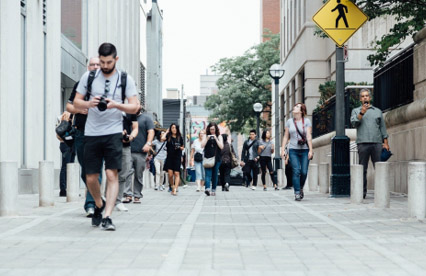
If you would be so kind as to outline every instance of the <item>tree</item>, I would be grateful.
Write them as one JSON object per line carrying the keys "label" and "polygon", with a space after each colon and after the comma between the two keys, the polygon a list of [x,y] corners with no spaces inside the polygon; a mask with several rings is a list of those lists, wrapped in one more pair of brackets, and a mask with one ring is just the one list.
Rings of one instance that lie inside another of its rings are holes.
{"label": "tree", "polygon": [[[376,52],[376,53],[369,55],[367,58],[372,66],[377,65],[381,66],[390,54],[391,48],[396,46],[403,42],[408,37],[412,36],[421,29],[425,27],[426,19],[426,0],[351,0],[369,16],[369,21],[379,17],[391,16],[395,18],[396,22],[394,26],[390,28],[388,33],[385,34],[380,38],[372,42]],[[316,34],[323,37],[322,31],[317,30]]]}
{"label": "tree", "polygon": [[204,106],[213,112],[209,119],[219,122],[225,121],[230,127],[232,131],[242,132],[246,126],[255,126],[255,114],[252,107],[254,103],[259,102],[264,106],[271,102],[271,79],[269,75],[269,69],[271,65],[280,61],[279,56],[279,34],[269,34],[265,35],[269,40],[252,47],[243,54],[245,55],[229,58],[222,58],[212,67],[213,71],[222,76],[217,80],[218,93],[209,97]]}

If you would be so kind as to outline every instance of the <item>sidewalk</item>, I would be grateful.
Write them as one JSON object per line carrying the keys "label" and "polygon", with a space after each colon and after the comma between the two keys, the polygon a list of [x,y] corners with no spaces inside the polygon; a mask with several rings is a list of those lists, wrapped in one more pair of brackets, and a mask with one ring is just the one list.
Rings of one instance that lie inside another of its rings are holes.
{"label": "sidewalk", "polygon": [[207,197],[202,193],[197,193],[194,186],[180,189],[177,198],[164,191],[145,190],[141,205],[127,204],[129,212],[122,213],[115,211],[112,217],[118,231],[108,232],[92,227],[90,219],[85,217],[82,197],[79,203],[67,203],[65,198],[56,198],[55,207],[39,208],[37,195],[19,195],[20,214],[16,217],[0,217],[0,275],[186,275],[388,275],[426,275],[426,226],[423,222],[407,218],[407,197],[391,196],[391,208],[385,210],[375,209],[371,193],[363,205],[351,205],[348,198],[330,198],[316,192],[305,192],[305,199],[300,202],[295,202],[291,191],[255,190],[232,186],[229,193],[218,191],[216,197]]}

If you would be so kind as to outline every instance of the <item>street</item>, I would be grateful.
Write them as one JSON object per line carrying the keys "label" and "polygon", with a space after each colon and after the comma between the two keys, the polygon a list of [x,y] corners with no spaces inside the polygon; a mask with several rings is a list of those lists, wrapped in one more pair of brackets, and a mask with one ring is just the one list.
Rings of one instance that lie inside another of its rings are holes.
{"label": "street", "polygon": [[38,208],[38,195],[19,195],[19,217],[0,217],[0,275],[216,275],[426,275],[426,224],[407,217],[407,198],[398,194],[391,195],[391,208],[384,210],[374,208],[373,193],[369,193],[363,205],[351,205],[348,198],[331,198],[317,192],[305,191],[305,199],[295,203],[292,190],[274,191],[271,187],[265,192],[260,187],[255,191],[242,187],[231,186],[230,192],[226,193],[219,190],[216,197],[207,197],[202,193],[195,192],[195,185],[190,185],[185,189],[181,187],[177,197],[172,197],[169,193],[145,189],[142,204],[127,204],[129,212],[114,211],[112,218],[117,228],[114,233],[91,227],[90,219],[85,217],[82,196],[80,202],[66,203],[66,198],[55,197],[55,207]]}

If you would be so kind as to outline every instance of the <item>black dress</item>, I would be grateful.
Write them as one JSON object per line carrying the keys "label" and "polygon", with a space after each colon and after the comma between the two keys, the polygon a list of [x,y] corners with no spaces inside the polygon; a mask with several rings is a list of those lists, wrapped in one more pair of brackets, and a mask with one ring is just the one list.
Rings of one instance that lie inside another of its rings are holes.
{"label": "black dress", "polygon": [[170,170],[176,171],[179,172],[180,170],[182,154],[182,150],[179,148],[183,145],[183,141],[182,137],[177,138],[171,137],[170,138],[167,142],[166,146],[167,150],[167,156],[164,168],[165,171]]}

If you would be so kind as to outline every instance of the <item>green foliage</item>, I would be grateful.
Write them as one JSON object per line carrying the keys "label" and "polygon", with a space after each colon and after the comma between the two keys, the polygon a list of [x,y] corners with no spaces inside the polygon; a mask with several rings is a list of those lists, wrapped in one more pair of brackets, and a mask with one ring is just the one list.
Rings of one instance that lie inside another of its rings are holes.
{"label": "green foliage", "polygon": [[[354,0],[352,1],[368,15],[370,20],[380,17],[392,16],[396,21],[395,25],[385,34],[380,38],[372,42],[376,53],[372,54],[367,57],[371,65],[380,66],[384,63],[390,53],[392,48],[396,47],[408,37],[412,36],[421,29],[425,27],[426,21],[426,0]],[[320,30],[315,31],[316,36],[324,37],[324,33]]]}
{"label": "green foliage", "polygon": [[256,116],[253,110],[253,104],[257,102],[261,103],[265,107],[271,100],[271,91],[270,89],[272,80],[269,75],[269,69],[272,64],[280,62],[279,53],[279,34],[269,34],[263,35],[270,39],[252,47],[241,56],[220,59],[211,69],[221,76],[217,82],[219,92],[215,95],[210,96],[205,104],[206,109],[213,111],[209,119],[218,122],[226,122],[232,131],[242,132],[251,127],[252,129],[256,124]]}

